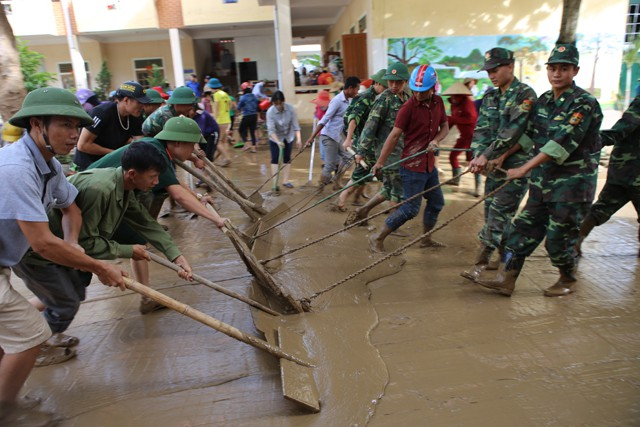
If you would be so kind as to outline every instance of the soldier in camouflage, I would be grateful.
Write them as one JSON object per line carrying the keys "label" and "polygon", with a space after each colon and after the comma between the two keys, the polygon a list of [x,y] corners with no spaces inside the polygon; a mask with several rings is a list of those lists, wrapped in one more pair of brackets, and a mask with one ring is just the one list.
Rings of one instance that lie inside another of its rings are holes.
{"label": "soldier in camouflage", "polygon": [[[599,195],[597,202],[592,205],[581,226],[576,251],[581,256],[581,243],[595,226],[600,225],[608,221],[611,216],[631,200],[638,214],[638,219],[640,223],[640,96],[637,96],[618,122],[609,130],[600,131],[603,145],[613,145],[613,149],[610,157],[606,183]],[[637,236],[640,242],[640,228]],[[640,249],[638,254],[640,258]]]}
{"label": "soldier in camouflage", "polygon": [[547,63],[547,74],[552,90],[545,92],[534,105],[526,131],[519,143],[524,146],[529,138],[534,145],[534,157],[522,166],[508,170],[507,179],[520,179],[531,171],[529,196],[523,210],[507,228],[505,240],[505,246],[496,280],[478,280],[477,283],[506,295],[511,295],[525,260],[546,236],[546,248],[553,265],[559,269],[560,277],[555,284],[543,291],[545,296],[562,296],[573,292],[575,282],[574,271],[576,264],[575,245],[578,239],[580,224],[588,211],[595,193],[599,155],[601,147],[599,131],[602,120],[602,111],[596,99],[586,91],[576,86],[573,79],[579,71],[578,60],[579,54],[574,44],[556,44]]}
{"label": "soldier in camouflage", "polygon": [[[348,151],[359,146],[359,138],[367,119],[372,106],[377,97],[387,89],[387,83],[383,78],[386,73],[386,69],[382,69],[370,77],[374,82],[371,87],[354,98],[345,112],[344,119],[344,132],[346,136],[342,146]],[[352,183],[361,179],[367,176],[370,171],[357,163],[350,181],[346,185],[347,189],[340,194],[337,205],[338,210],[345,211],[344,207],[347,197],[356,190],[355,200],[357,202],[364,189],[365,184],[371,180],[371,178],[361,181],[354,186],[349,187]]]}
{"label": "soldier in camouflage", "polygon": [[142,131],[145,136],[149,137],[153,137],[162,130],[166,121],[173,117],[185,116],[191,119],[195,114],[194,104],[196,101],[195,93],[188,87],[183,86],[175,89],[165,105],[157,109],[146,118],[142,126]]}
{"label": "soldier in camouflage", "polygon": [[[469,165],[472,172],[479,173],[483,171],[489,162],[507,169],[521,167],[531,158],[531,145],[524,147],[517,143],[525,130],[530,112],[537,98],[535,92],[527,85],[519,81],[514,74],[514,57],[512,51],[497,47],[485,52],[485,63],[481,70],[486,70],[496,89],[486,94],[483,99],[473,136],[471,147],[475,156]],[[490,258],[496,248],[501,248],[504,230],[515,214],[527,190],[528,178],[512,179],[503,190],[485,200],[485,223],[479,234],[480,248],[472,268],[461,273],[462,277],[475,281],[483,270],[488,267]],[[507,182],[506,177],[496,172],[487,176],[485,184],[485,195]]]}
{"label": "soldier in camouflage", "polygon": [[[394,127],[396,116],[400,108],[411,96],[404,90],[410,76],[407,65],[397,62],[390,66],[382,79],[387,80],[388,89],[383,92],[374,103],[372,107],[359,139],[358,145],[355,149],[357,163],[363,160],[369,165],[373,165],[380,154],[384,143]],[[367,217],[372,208],[387,200],[394,204],[399,203],[402,199],[402,184],[399,171],[399,165],[383,171],[383,188],[363,206],[349,213],[344,225],[349,225],[359,220]],[[401,156],[404,145],[402,136],[386,161],[386,165],[399,161]]]}

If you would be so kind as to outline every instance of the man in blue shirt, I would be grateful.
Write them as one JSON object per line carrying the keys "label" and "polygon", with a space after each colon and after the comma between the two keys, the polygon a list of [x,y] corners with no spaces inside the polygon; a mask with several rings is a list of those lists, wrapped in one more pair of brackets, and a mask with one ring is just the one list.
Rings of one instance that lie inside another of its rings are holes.
{"label": "man in blue shirt", "polygon": [[325,114],[307,141],[306,146],[310,146],[317,135],[321,135],[320,140],[325,150],[325,161],[320,179],[321,188],[331,181],[333,172],[337,170],[338,164],[343,165],[350,157],[342,145],[343,117],[351,99],[357,95],[360,84],[359,78],[352,76],[345,80],[343,91],[334,97],[331,101]]}
{"label": "man in blue shirt", "polygon": [[199,83],[198,84],[197,75],[195,74],[191,74],[190,79],[189,81],[185,83],[185,87],[186,86],[193,90],[194,93],[197,98],[200,98],[202,94]]}
{"label": "man in blue shirt", "polygon": [[[91,125],[92,120],[71,92],[56,88],[40,88],[28,94],[21,109],[9,121],[12,125],[27,129],[27,134],[10,146],[0,150],[0,179],[3,183],[0,190],[0,299],[0,425],[26,424],[35,425],[45,424],[50,416],[36,411],[28,412],[16,405],[17,396],[37,358],[62,361],[74,356],[75,352],[70,349],[42,345],[52,335],[47,322],[29,302],[13,288],[10,282],[10,268],[18,263],[30,247],[41,256],[61,265],[95,273],[105,285],[125,288],[120,268],[88,257],[77,243],[82,214],[74,201],[78,191],[65,179],[60,163],[53,156],[68,154],[78,141],[81,126]],[[49,229],[47,210],[59,207],[65,218],[64,240],[54,236]]]}

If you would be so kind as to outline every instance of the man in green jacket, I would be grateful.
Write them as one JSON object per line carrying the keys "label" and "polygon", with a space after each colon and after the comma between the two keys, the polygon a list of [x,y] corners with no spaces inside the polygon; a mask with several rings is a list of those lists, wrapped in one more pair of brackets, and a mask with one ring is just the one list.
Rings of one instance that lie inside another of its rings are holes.
{"label": "man in green jacket", "polygon": [[[135,236],[124,233],[120,225],[125,224],[149,242],[173,262],[182,267],[181,277],[191,281],[191,267],[166,231],[149,214],[134,195],[134,190],[147,191],[157,184],[159,176],[166,166],[161,154],[153,146],[140,142],[133,142],[122,157],[122,167],[90,170],[71,176],[68,180],[79,190],[75,202],[82,212],[82,222],[78,242],[88,256],[99,259],[131,258],[135,260],[149,260],[145,245],[132,243]],[[42,303],[38,308],[44,311],[44,315],[60,346],[74,346],[79,339],[62,334],[70,325],[86,295],[86,288],[91,280],[91,273],[85,272],[53,263],[42,258],[31,250],[13,269]],[[55,209],[49,215],[49,226],[55,236],[64,237],[66,226],[60,210]]]}
{"label": "man in green jacket", "polygon": [[[158,183],[148,192],[137,192],[136,197],[148,211],[153,219],[157,218],[165,199],[169,196],[188,211],[212,222],[220,229],[224,224],[225,218],[221,218],[217,213],[209,211],[204,205],[213,201],[210,196],[205,196],[199,202],[195,194],[186,186],[181,184],[176,175],[173,159],[184,161],[192,156],[196,143],[203,140],[198,124],[194,120],[184,117],[175,117],[169,119],[164,125],[164,129],[153,138],[144,138],[139,141],[153,147],[162,157],[166,168],[159,176]],[[91,165],[89,169],[100,168],[115,168],[121,166],[121,161],[126,151],[126,146],[109,154]],[[132,269],[137,281],[145,285],[149,285],[149,271],[147,262],[132,259]],[[163,308],[163,306],[143,296],[140,307],[141,313],[145,314]],[[125,235],[137,236],[133,242],[142,244],[147,242],[131,230],[124,230]],[[125,223],[122,228],[129,228]]]}

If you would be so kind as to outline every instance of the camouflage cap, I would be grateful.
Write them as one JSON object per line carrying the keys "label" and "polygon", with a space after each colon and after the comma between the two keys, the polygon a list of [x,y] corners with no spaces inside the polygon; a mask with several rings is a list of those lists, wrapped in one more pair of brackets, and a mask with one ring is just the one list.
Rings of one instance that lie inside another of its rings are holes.
{"label": "camouflage cap", "polygon": [[481,70],[482,71],[490,70],[502,65],[508,65],[514,62],[514,55],[513,51],[503,48],[497,47],[491,49],[485,53],[484,58],[485,62]]}
{"label": "camouflage cap", "polygon": [[384,86],[385,87],[387,87],[387,82],[384,78],[385,75],[387,71],[386,69],[380,69],[380,70],[371,76],[370,77],[373,81]]}
{"label": "camouflage cap", "polygon": [[571,64],[577,66],[579,63],[579,52],[574,44],[557,44],[552,51],[546,64],[562,63]]}
{"label": "camouflage cap", "polygon": [[387,70],[384,76],[384,80],[401,80],[408,81],[410,77],[409,71],[406,65],[400,62],[397,62],[392,64]]}

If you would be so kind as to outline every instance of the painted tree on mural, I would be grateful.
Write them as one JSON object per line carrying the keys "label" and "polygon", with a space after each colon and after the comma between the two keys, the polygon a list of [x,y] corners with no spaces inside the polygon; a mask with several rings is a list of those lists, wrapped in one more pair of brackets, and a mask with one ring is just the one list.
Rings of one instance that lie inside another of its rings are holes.
{"label": "painted tree on mural", "polygon": [[597,67],[601,55],[619,49],[619,37],[616,35],[608,33],[596,33],[598,34],[582,35],[579,36],[580,42],[580,50],[581,54],[593,54],[593,65],[589,89],[590,94],[595,94],[596,89],[595,86]]}
{"label": "painted tree on mural", "polygon": [[13,116],[20,108],[24,97],[26,93],[20,64],[20,60],[15,38],[11,27],[7,19],[4,8],[0,7],[0,94],[0,115],[5,120]]}
{"label": "painted tree on mural", "polygon": [[514,35],[512,36],[505,36],[498,39],[498,45],[514,51],[515,60],[518,66],[518,76],[519,80],[523,80],[524,73],[523,73],[525,65],[536,66],[538,65],[538,57],[537,53],[544,52],[546,53],[549,49],[546,43],[538,37]]}
{"label": "painted tree on mural", "polygon": [[389,39],[388,44],[388,57],[391,62],[401,62],[408,65],[425,64],[429,64],[437,61],[442,56],[442,50],[437,46],[435,37],[427,37],[425,38],[409,38]]}
{"label": "painted tree on mural", "polygon": [[473,49],[468,56],[464,57],[456,56],[446,56],[442,58],[439,62],[445,65],[452,67],[457,67],[461,69],[470,70],[476,70],[481,68],[484,63],[484,56],[479,49]]}

